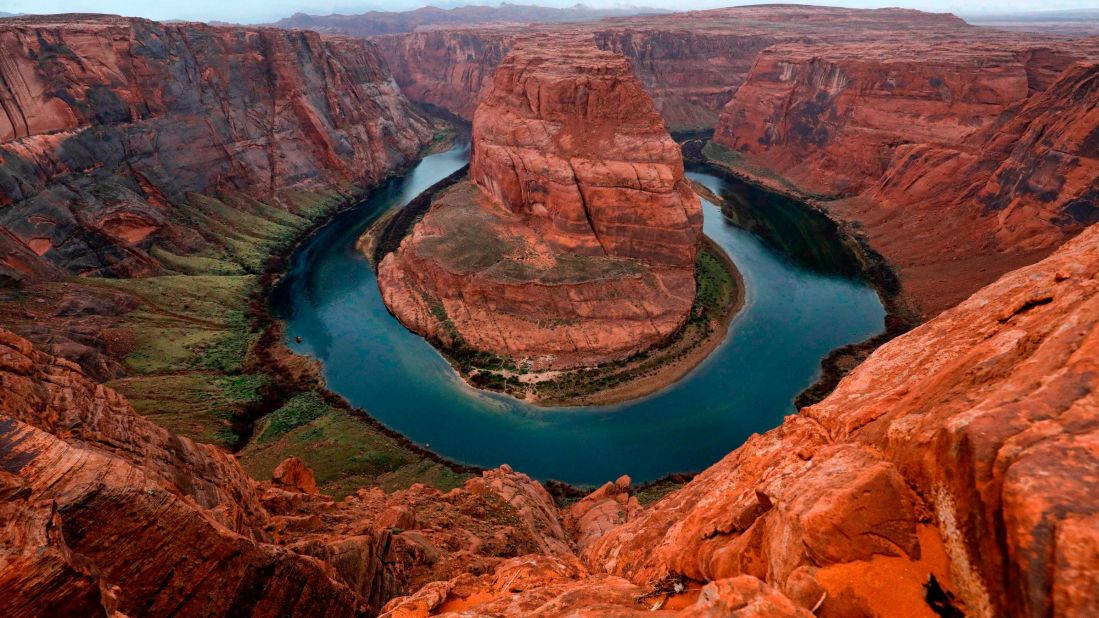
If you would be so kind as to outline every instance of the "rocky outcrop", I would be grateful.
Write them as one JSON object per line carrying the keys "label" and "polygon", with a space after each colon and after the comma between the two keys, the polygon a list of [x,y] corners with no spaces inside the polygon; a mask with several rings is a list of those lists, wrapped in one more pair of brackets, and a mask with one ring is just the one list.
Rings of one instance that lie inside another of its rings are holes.
{"label": "rocky outcrop", "polygon": [[118,393],[88,380],[73,363],[35,351],[30,343],[0,328],[0,514],[0,589],[7,615],[158,615],[342,616],[374,613],[391,597],[416,590],[425,582],[487,572],[506,558],[535,553],[576,560],[552,500],[542,485],[507,469],[490,471],[447,494],[419,485],[398,493],[362,490],[339,503],[315,492],[312,473],[294,458],[284,462],[275,482],[259,484],[248,477],[233,457],[216,448],[175,436],[135,413]]}
{"label": "rocky outcrop", "polygon": [[397,251],[384,259],[379,268],[379,282],[387,305],[409,328],[451,348],[465,346],[549,369],[590,365],[628,356],[665,340],[683,325],[694,298],[694,259],[701,237],[701,209],[684,178],[681,155],[623,58],[570,40],[516,48],[499,68],[474,118],[471,184],[461,184],[442,195]]}
{"label": "rocky outcrop", "polygon": [[[260,29],[226,29],[197,24],[165,24],[113,16],[10,17],[0,25],[0,200],[0,276],[13,280],[65,274],[135,276],[162,272],[165,255],[186,256],[223,244],[235,221],[226,216],[228,230],[209,230],[203,217],[222,206],[237,209],[245,219],[266,205],[293,211],[298,204],[296,191],[371,186],[409,161],[432,135],[427,123],[411,109],[394,84],[372,45],[351,39],[323,39],[315,33]],[[229,206],[197,198],[196,194],[223,199]]]}
{"label": "rocky outcrop", "polygon": [[630,495],[631,478],[624,475],[612,482],[607,483],[569,507],[563,514],[566,526],[575,540],[578,548],[583,550],[614,528],[637,516],[641,510],[640,504],[635,496]]}
{"label": "rocky outcrop", "polygon": [[932,608],[969,615],[1091,615],[1099,606],[1098,499],[1093,489],[1099,470],[1096,394],[1099,383],[1099,227],[1093,226],[1038,264],[1010,273],[958,306],[883,346],[845,379],[831,396],[743,445],[682,488],[642,510],[629,498],[624,478],[558,513],[545,488],[508,468],[491,471],[446,494],[420,485],[393,494],[363,489],[343,501],[246,479],[233,458],[162,431],[132,412],[116,393],[90,382],[70,363],[37,352],[24,340],[0,330],[0,509],[6,516],[0,531],[0,591],[19,615],[66,609],[79,613],[151,615],[198,613],[342,615],[381,608],[403,617],[469,612],[481,615],[651,615],[651,607],[678,616],[771,616],[932,615]]}
{"label": "rocky outcrop", "polygon": [[[887,602],[893,610],[921,604],[922,586],[932,574],[957,596],[968,615],[1071,615],[1099,603],[1094,582],[1099,569],[1093,531],[1084,532],[1099,510],[1091,484],[1098,473],[1096,397],[1099,333],[1099,227],[1093,227],[1041,263],[1011,273],[953,309],[882,347],[844,380],[829,398],[789,419],[777,429],[752,439],[679,491],[597,541],[584,555],[592,566],[639,582],[675,573],[706,582],[745,573],[762,578],[792,597],[811,603],[828,593],[817,615],[846,615]],[[870,572],[889,579],[888,589],[876,589]]]}
{"label": "rocky outcrop", "polygon": [[[74,364],[34,351],[28,342],[0,330],[0,467],[8,474],[5,509],[20,509],[26,514],[7,523],[8,532],[50,548],[38,560],[41,571],[17,577],[20,561],[3,560],[4,598],[23,598],[29,616],[79,601],[83,607],[98,605],[130,615],[164,615],[174,613],[237,613],[245,615],[269,615],[277,607],[320,615],[343,615],[359,605],[349,591],[329,577],[320,563],[266,543],[268,518],[253,483],[230,456],[214,448],[177,437],[136,415],[119,395],[86,379]],[[18,544],[4,544],[5,551],[27,551]],[[31,593],[34,587],[47,592],[42,597]]]}
{"label": "rocky outcrop", "polygon": [[[501,562],[492,573],[435,582],[386,606],[395,616],[460,615],[649,615],[652,607],[682,616],[1089,615],[1099,608],[1099,555],[1095,529],[1099,500],[1092,488],[1099,471],[1097,404],[1099,337],[1099,227],[1092,227],[1041,263],[1010,273],[957,307],[881,347],[822,402],[788,418],[781,427],[752,439],[683,487],[582,545],[582,565],[543,556]],[[610,483],[563,512],[567,527],[582,536],[586,532],[574,524],[622,491]]]}
{"label": "rocky outcrop", "polygon": [[716,156],[737,169],[782,189],[791,183],[802,192],[829,199],[825,206],[839,217],[862,222],[873,246],[899,267],[905,288],[928,315],[943,310],[1012,268],[1038,259],[1095,220],[1097,156],[1088,136],[1096,126],[1094,64],[1075,65],[1074,60],[1099,51],[1092,45],[1039,47],[1024,41],[981,41],[929,45],[907,40],[900,42],[821,47],[805,45],[772,47],[759,56],[749,77],[726,107],[713,141],[724,149]]}

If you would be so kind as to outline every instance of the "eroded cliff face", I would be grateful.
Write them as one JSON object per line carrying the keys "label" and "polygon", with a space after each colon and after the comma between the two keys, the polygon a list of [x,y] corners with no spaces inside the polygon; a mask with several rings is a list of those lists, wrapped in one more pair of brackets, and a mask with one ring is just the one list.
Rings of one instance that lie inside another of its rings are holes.
{"label": "eroded cliff face", "polygon": [[694,260],[701,238],[701,208],[684,179],[680,151],[621,56],[600,51],[580,41],[568,40],[518,46],[498,69],[474,117],[471,184],[461,184],[442,195],[397,251],[384,259],[379,268],[379,282],[387,305],[409,328],[449,347],[466,345],[545,368],[580,367],[627,356],[665,340],[684,323],[694,300]]}
{"label": "eroded cliff face", "polygon": [[515,40],[514,29],[500,29],[487,27],[478,29],[435,30],[388,36],[379,36],[372,39],[385,59],[404,95],[414,101],[443,110],[467,121],[471,121],[483,88],[490,82],[495,68],[504,58]]}
{"label": "eroded cliff face", "polygon": [[[1099,474],[1099,366],[1099,227],[1093,226],[1035,265],[1010,273],[958,306],[878,349],[825,400],[742,446],[680,489],[645,509],[632,497],[625,477],[559,512],[542,486],[503,466],[446,494],[420,486],[392,494],[364,489],[338,503],[316,492],[312,474],[294,459],[282,464],[271,483],[251,482],[230,456],[172,435],[139,416],[114,391],[88,381],[73,364],[36,351],[24,340],[0,330],[0,510],[7,515],[0,531],[0,590],[15,616],[64,611],[89,614],[233,613],[237,615],[351,615],[385,610],[401,617],[438,615],[653,616],[754,616],[934,615],[927,598],[973,616],[1028,615],[1082,616],[1099,610],[1099,498],[1093,489]],[[944,592],[929,596],[925,589],[931,575]]]}
{"label": "eroded cliff face", "polygon": [[458,27],[374,38],[404,92],[414,101],[430,104],[471,121],[482,88],[512,45],[525,38],[565,34],[589,36],[599,48],[625,55],[671,132],[713,129],[724,106],[743,81],[757,55],[767,47],[783,42],[820,43],[880,38],[901,33],[941,37],[951,32],[968,35],[976,30],[954,16],[896,9],[858,10],[823,7],[773,5],[744,7],[614,19],[563,26],[536,23],[520,31],[506,26]]}
{"label": "eroded cliff face", "polygon": [[[649,508],[634,510],[609,484],[564,514],[567,522],[582,522],[593,512],[608,516],[575,532],[590,575],[576,575],[559,568],[531,583],[501,587],[507,564],[493,576],[457,579],[390,603],[416,617],[458,608],[507,615],[639,615],[656,603],[685,615],[806,616],[934,615],[928,598],[971,616],[1034,615],[1081,616],[1099,610],[1099,497],[1092,487],[1099,474],[1099,419],[1096,396],[1099,379],[1099,227],[1092,227],[1042,262],[1009,274],[954,308],[880,348],[822,402],[788,418],[779,428],[755,437],[687,484]],[[932,575],[946,593],[929,594],[926,587]]]}
{"label": "eroded cliff face", "polygon": [[424,583],[468,572],[479,574],[511,557],[534,553],[574,560],[570,541],[545,488],[510,470],[491,471],[446,494],[420,485],[392,494],[364,489],[340,502],[318,494],[310,471],[293,458],[278,468],[272,482],[260,484],[249,478],[234,457],[216,448],[176,436],[138,415],[119,394],[86,378],[75,364],[35,351],[30,343],[0,328],[0,512],[7,514],[0,529],[0,587],[7,615],[113,615],[160,615],[343,616],[376,613],[389,598],[416,590]]}
{"label": "eroded cliff face", "polygon": [[[138,19],[64,16],[8,18],[0,28],[0,225],[1,276],[12,279],[67,275],[141,276],[162,272],[170,257],[212,253],[233,230],[209,230],[210,211],[228,207],[256,216],[267,206],[294,211],[296,193],[374,184],[409,161],[432,135],[429,126],[403,99],[372,45],[356,40],[324,39],[314,33],[259,29],[222,29],[199,24],[161,24]],[[202,199],[216,196],[225,204]]]}
{"label": "eroded cliff face", "polygon": [[1099,217],[1094,183],[1099,163],[1090,135],[1097,127],[1094,61],[1076,62],[1095,53],[1094,45],[1038,47],[1021,40],[927,45],[909,42],[828,47],[779,45],[760,54],[747,80],[726,107],[714,138],[716,159],[779,189],[792,189],[823,199],[822,206],[842,218],[862,222],[872,245],[899,266],[906,291],[928,315],[944,310],[1009,269],[1037,260]]}

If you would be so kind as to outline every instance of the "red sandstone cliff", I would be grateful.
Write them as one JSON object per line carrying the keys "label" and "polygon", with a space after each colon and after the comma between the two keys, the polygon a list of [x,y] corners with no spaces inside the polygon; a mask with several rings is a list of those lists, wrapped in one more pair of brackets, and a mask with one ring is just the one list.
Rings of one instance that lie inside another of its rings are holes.
{"label": "red sandstone cliff", "polygon": [[532,25],[519,34],[514,27],[493,26],[453,28],[374,37],[403,91],[410,99],[444,109],[470,120],[482,88],[508,50],[519,40],[532,36],[551,36],[564,33],[589,35],[599,48],[625,55],[642,84],[653,100],[671,131],[713,129],[723,107],[743,81],[757,55],[767,47],[784,42],[839,42],[895,36],[899,33],[940,37],[954,32],[958,36],[972,36],[978,31],[954,16],[895,9],[859,10],[824,7],[771,5],[743,7],[604,20],[587,24]]}
{"label": "red sandstone cliff", "polygon": [[382,607],[400,617],[438,615],[651,616],[654,604],[667,616],[773,616],[932,615],[923,587],[932,574],[949,595],[939,599],[972,616],[1029,615],[1086,616],[1099,611],[1099,497],[1093,489],[1099,474],[1099,277],[1099,227],[1093,226],[1038,264],[1010,273],[958,306],[878,349],[825,400],[739,448],[682,488],[641,510],[620,479],[559,514],[543,487],[504,467],[446,494],[419,486],[392,494],[365,489],[338,503],[312,492],[309,471],[290,459],[271,484],[256,485],[227,454],[169,434],[134,413],[117,394],[86,379],[74,365],[34,351],[26,341],[0,330],[0,498],[0,592],[11,615],[225,613],[237,615],[353,615]]}
{"label": "red sandstone cliff", "polygon": [[1035,261],[1099,217],[1096,183],[1099,165],[1093,134],[1098,124],[1094,63],[1074,64],[1075,59],[1097,51],[1094,45],[1052,48],[1002,41],[994,45],[980,41],[925,44],[913,41],[837,46],[775,46],[760,55],[747,80],[725,108],[713,141],[728,151],[716,155],[737,169],[784,189],[790,182],[802,191],[833,199],[824,206],[841,218],[863,222],[871,244],[899,267],[906,290],[929,314],[943,310],[1013,267]]}
{"label": "red sandstone cliff", "polygon": [[[880,348],[822,402],[788,418],[779,428],[753,438],[680,489],[639,513],[609,484],[564,514],[567,522],[590,522],[576,532],[590,576],[559,569],[513,587],[503,583],[514,567],[504,563],[493,576],[459,578],[389,604],[409,617],[467,608],[493,615],[650,615],[648,605],[677,608],[686,616],[934,616],[924,589],[931,575],[948,592],[955,610],[971,616],[1089,616],[1099,609],[1099,496],[1093,488],[1099,476],[1099,366],[1099,227],[1092,227],[1042,262],[1007,275],[953,309]],[[677,581],[684,593],[644,596],[647,591],[674,591]]]}
{"label": "red sandstone cliff", "polygon": [[482,89],[490,82],[496,66],[503,60],[515,39],[512,29],[485,28],[472,30],[437,30],[410,33],[405,35],[379,36],[372,39],[385,59],[404,95],[414,101],[443,110],[466,120],[472,120]]}
{"label": "red sandstone cliff", "polygon": [[0,594],[6,616],[129,614],[136,615],[347,616],[375,613],[388,598],[413,591],[428,581],[450,578],[461,572],[481,573],[510,557],[533,553],[570,559],[571,543],[544,488],[525,477],[506,470],[492,471],[447,494],[421,486],[391,494],[365,489],[339,503],[317,494],[311,473],[295,459],[281,465],[272,483],[259,484],[248,477],[233,457],[216,448],[175,436],[135,413],[120,395],[87,379],[73,363],[35,351],[30,343],[0,328],[0,514]]}
{"label": "red sandstone cliff", "polygon": [[463,344],[548,368],[574,367],[624,357],[665,340],[684,323],[694,299],[694,259],[701,237],[700,204],[684,180],[681,155],[623,57],[568,41],[516,47],[501,65],[475,114],[470,177],[475,189],[463,184],[441,196],[400,247],[379,265],[379,281],[387,306],[411,329],[450,346]]}
{"label": "red sandstone cliff", "polygon": [[314,33],[261,29],[222,29],[199,24],[160,24],[139,19],[64,16],[5,19],[0,30],[0,277],[13,278],[73,274],[145,275],[161,271],[158,252],[187,255],[216,240],[193,222],[202,203],[194,194],[218,197],[245,211],[257,209],[250,199],[292,210],[289,192],[372,185],[409,161],[432,135],[429,128],[400,95],[372,45],[356,40],[324,39]]}

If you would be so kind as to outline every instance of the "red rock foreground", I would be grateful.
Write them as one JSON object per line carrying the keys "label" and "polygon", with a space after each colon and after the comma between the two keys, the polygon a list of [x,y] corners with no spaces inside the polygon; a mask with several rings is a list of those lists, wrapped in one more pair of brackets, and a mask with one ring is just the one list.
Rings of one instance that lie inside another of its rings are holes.
{"label": "red rock foreground", "polygon": [[0,594],[7,615],[163,615],[342,616],[375,613],[384,606],[389,616],[424,616],[451,612],[479,616],[643,616],[654,606],[679,616],[931,616],[924,589],[932,574],[945,592],[931,597],[973,616],[1031,615],[1092,616],[1099,610],[1099,229],[1095,225],[1038,264],[1012,272],[951,310],[880,348],[825,400],[742,446],[682,488],[644,509],[629,494],[627,478],[606,486],[561,513],[541,486],[504,466],[446,494],[420,486],[391,494],[365,488],[339,503],[316,493],[310,472],[292,458],[281,466],[273,483],[256,483],[224,452],[172,435],[136,414],[119,395],[86,379],[74,364],[35,351],[27,341],[0,329]]}
{"label": "red rock foreground", "polygon": [[443,194],[397,250],[385,258],[379,266],[379,282],[386,305],[411,329],[450,349],[464,345],[524,362],[536,368],[563,368],[590,365],[631,355],[666,340],[684,324],[695,297],[694,263],[701,237],[701,206],[684,179],[681,153],[623,57],[597,50],[581,41],[567,40],[519,46],[501,65],[474,118],[470,180]]}

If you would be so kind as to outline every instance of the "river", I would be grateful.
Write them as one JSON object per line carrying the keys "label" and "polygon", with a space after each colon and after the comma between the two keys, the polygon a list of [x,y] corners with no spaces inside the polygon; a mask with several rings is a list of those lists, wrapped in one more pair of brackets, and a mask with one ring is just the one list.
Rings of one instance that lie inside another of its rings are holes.
{"label": "river", "polygon": [[392,180],[314,234],[295,251],[286,274],[271,295],[274,313],[285,322],[287,343],[295,351],[321,360],[329,388],[389,427],[451,459],[488,468],[505,463],[538,479],[555,479],[578,484],[598,484],[627,473],[638,483],[671,473],[702,470],[741,444],[749,435],[776,427],[785,415],[795,412],[792,399],[819,376],[819,361],[833,349],[883,332],[885,312],[874,290],[859,277],[852,257],[837,237],[810,212],[778,195],[698,170],[687,174],[736,206],[729,216],[704,199],[704,232],[728,253],[742,273],[746,289],[746,304],[731,324],[727,339],[706,361],[677,383],[645,398],[610,406],[579,408],[544,408],[468,387],[433,347],[404,328],[384,307],[372,267],[355,249],[356,239],[382,214],[403,204],[468,162],[469,144],[459,144],[448,152],[427,156],[405,176]]}

